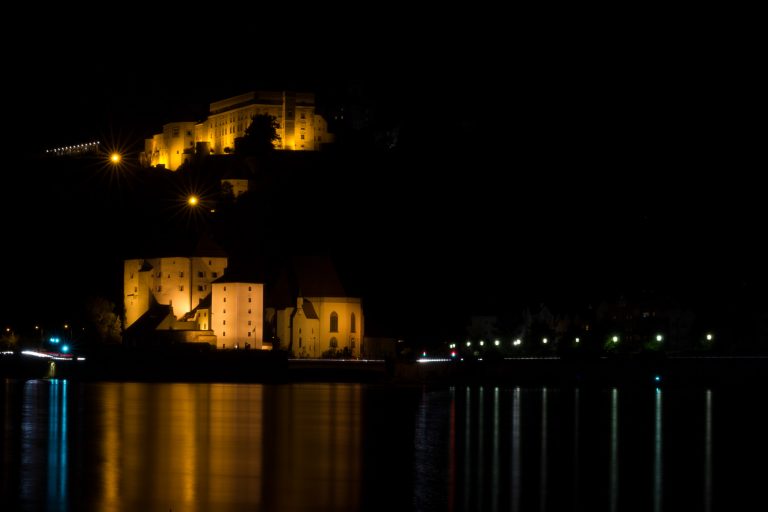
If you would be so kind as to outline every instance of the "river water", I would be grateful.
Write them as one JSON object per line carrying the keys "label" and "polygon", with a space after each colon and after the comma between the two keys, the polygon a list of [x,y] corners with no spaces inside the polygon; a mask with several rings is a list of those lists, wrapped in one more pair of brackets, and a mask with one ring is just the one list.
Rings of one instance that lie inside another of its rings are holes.
{"label": "river water", "polygon": [[0,468],[0,510],[125,511],[360,510],[663,511],[759,510],[765,499],[768,423],[763,414],[767,402],[762,389],[682,387],[640,387],[526,388],[481,386],[411,387],[353,384],[218,384],[84,383],[55,380],[5,380],[0,395]]}

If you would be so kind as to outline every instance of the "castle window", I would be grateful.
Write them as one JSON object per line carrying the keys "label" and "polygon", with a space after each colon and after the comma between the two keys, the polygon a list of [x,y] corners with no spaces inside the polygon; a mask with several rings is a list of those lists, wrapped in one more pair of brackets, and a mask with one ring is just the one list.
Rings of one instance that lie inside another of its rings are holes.
{"label": "castle window", "polygon": [[182,270],[179,274],[179,277],[182,278],[184,277],[184,273]]}
{"label": "castle window", "polygon": [[203,285],[198,285],[197,289],[199,290],[197,291],[203,291],[205,290],[205,286]]}
{"label": "castle window", "polygon": [[354,313],[352,313],[351,316],[350,331],[351,333],[355,333],[356,331],[356,317]]}
{"label": "castle window", "polygon": [[227,289],[225,285],[223,288],[223,291],[226,291]]}
{"label": "castle window", "polygon": [[338,342],[336,338],[334,337],[332,337],[330,341],[330,347],[333,348],[337,348],[338,344]]}
{"label": "castle window", "polygon": [[205,273],[203,271],[199,271],[198,273],[198,277],[200,278],[204,278],[205,277]]}
{"label": "castle window", "polygon": [[249,296],[248,300],[249,304],[251,302],[251,298]]}
{"label": "castle window", "polygon": [[222,332],[222,337],[225,337],[226,336],[226,332]]}
{"label": "castle window", "polygon": [[226,325],[226,320],[223,320],[222,323],[222,325]]}
{"label": "castle window", "polygon": [[184,286],[182,285],[179,286],[179,291],[184,291]]}
{"label": "castle window", "polygon": [[251,332],[249,330],[247,333],[248,338],[249,337],[251,336]]}
{"label": "castle window", "polygon": [[248,309],[248,314],[251,314],[251,309]]}
{"label": "castle window", "polygon": [[338,316],[336,312],[332,312],[330,316],[330,332],[338,332]]}
{"label": "castle window", "polygon": [[304,140],[305,137],[303,133],[302,133],[300,137],[302,141],[303,140]]}
{"label": "castle window", "polygon": [[303,347],[302,346],[302,339],[303,338],[299,337],[298,342],[299,348]]}
{"label": "castle window", "polygon": [[226,314],[226,309],[223,309],[223,314]]}
{"label": "castle window", "polygon": [[252,325],[252,321],[250,320],[248,320],[247,323],[248,326],[251,326]]}
{"label": "castle window", "polygon": [[138,290],[137,287],[134,287],[134,293],[137,293]]}
{"label": "castle window", "polygon": [[248,290],[249,292],[253,290],[251,288],[249,285]]}
{"label": "castle window", "polygon": [[213,278],[217,278],[218,276],[218,272],[213,272],[211,273],[212,277]]}
{"label": "castle window", "polygon": [[161,292],[162,290],[162,286],[157,286],[156,290],[157,292]]}
{"label": "castle window", "polygon": [[223,298],[223,299],[224,304],[225,303],[227,302],[226,297]]}

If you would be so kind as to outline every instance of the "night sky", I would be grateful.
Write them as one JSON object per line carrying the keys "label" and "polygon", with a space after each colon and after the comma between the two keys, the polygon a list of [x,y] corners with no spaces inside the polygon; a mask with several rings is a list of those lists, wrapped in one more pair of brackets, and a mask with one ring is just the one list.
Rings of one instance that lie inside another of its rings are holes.
{"label": "night sky", "polygon": [[[65,199],[51,201],[59,184],[40,182],[33,154],[45,148],[97,139],[135,150],[166,121],[204,117],[209,102],[254,89],[286,89],[316,91],[319,111],[329,117],[345,108],[346,124],[330,125],[345,134],[349,147],[397,133],[397,148],[384,152],[379,145],[361,161],[370,163],[344,185],[360,195],[351,205],[354,227],[343,234],[345,246],[331,249],[344,275],[366,301],[370,323],[381,335],[429,335],[437,323],[442,335],[463,328],[471,314],[500,314],[542,301],[557,308],[646,290],[719,305],[760,296],[766,282],[764,165],[753,65],[739,43],[725,44],[715,35],[673,25],[562,28],[565,22],[527,24],[471,19],[468,24],[486,29],[477,37],[446,27],[416,37],[420,19],[368,34],[363,23],[323,27],[330,37],[315,43],[319,58],[305,52],[288,64],[260,39],[231,41],[232,52],[212,52],[205,42],[210,34],[195,32],[178,72],[148,49],[172,45],[183,32],[142,31],[138,23],[90,32],[78,26],[43,25],[40,30],[51,44],[44,51],[11,56],[13,99],[7,103],[9,149],[2,172],[5,280],[0,322],[34,321],[27,307],[44,295],[44,316],[70,316],[70,295],[46,292],[39,278],[108,269],[126,248],[98,244],[108,220],[90,226],[68,224],[88,217],[69,216]],[[115,276],[89,276],[89,293],[115,294]],[[64,268],[39,271],[32,262],[40,255],[59,254]],[[95,199],[88,207],[95,218],[119,208]],[[127,179],[103,183],[112,190],[142,186]],[[352,126],[350,111],[366,122],[363,132]],[[52,304],[65,303],[62,313]]]}

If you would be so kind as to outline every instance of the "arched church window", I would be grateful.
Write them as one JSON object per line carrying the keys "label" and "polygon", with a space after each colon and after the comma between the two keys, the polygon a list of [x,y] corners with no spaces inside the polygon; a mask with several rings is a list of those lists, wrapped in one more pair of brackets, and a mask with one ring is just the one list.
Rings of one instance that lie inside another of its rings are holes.
{"label": "arched church window", "polygon": [[331,313],[330,318],[330,332],[338,332],[338,316],[336,312],[335,311]]}

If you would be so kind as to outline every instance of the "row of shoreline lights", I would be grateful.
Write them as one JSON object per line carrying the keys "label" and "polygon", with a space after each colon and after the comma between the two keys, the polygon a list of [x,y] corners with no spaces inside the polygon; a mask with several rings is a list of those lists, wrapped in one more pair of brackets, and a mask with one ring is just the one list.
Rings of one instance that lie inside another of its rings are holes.
{"label": "row of shoreline lights", "polygon": [[[664,341],[664,336],[661,334],[655,334],[655,341],[660,343]],[[522,345],[522,339],[518,338],[512,341],[512,346],[518,346]],[[712,341],[715,336],[711,333],[707,333],[705,336],[706,341]],[[611,337],[610,341],[614,343],[619,343],[620,339],[617,335]],[[493,344],[497,347],[501,345],[501,340],[495,339]],[[458,344],[452,343],[448,345],[450,349],[456,349]],[[581,343],[580,337],[575,337],[573,341],[577,344]],[[548,344],[549,342],[548,338],[544,337],[542,340],[542,344]],[[472,347],[472,341],[466,340],[466,347]],[[480,339],[479,346],[485,346],[485,341]]]}

